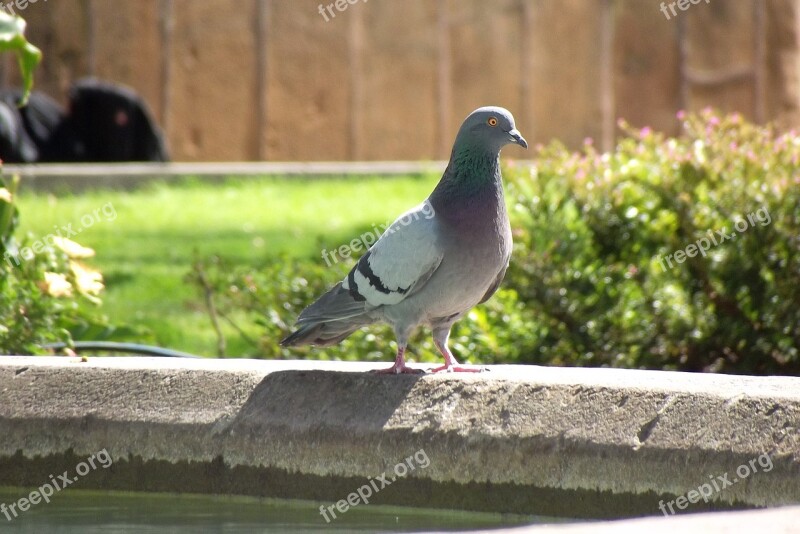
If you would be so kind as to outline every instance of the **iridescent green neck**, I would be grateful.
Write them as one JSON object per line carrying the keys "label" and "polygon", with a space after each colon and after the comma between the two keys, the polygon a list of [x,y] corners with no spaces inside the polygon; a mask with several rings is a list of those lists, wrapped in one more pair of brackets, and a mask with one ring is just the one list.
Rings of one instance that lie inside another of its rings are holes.
{"label": "iridescent green neck", "polygon": [[448,204],[458,199],[484,193],[491,189],[502,188],[499,158],[499,152],[488,152],[484,150],[478,150],[468,146],[453,149],[450,160],[441,180],[432,193],[430,199],[433,204]]}

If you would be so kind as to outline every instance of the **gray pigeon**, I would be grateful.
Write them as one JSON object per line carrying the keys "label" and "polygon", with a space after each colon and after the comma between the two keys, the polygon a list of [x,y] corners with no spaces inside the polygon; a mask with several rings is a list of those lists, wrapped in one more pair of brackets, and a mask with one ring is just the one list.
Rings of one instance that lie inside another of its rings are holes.
{"label": "gray pigeon", "polygon": [[527,148],[527,142],[516,128],[512,114],[502,107],[482,107],[471,113],[459,129],[447,168],[435,189],[423,203],[400,216],[362,257],[345,278],[302,312],[297,322],[298,329],[280,342],[284,346],[311,344],[325,346],[338,343],[363,326],[382,321],[392,326],[399,346],[394,365],[380,373],[416,373],[423,371],[406,366],[404,355],[409,337],[418,326],[426,325],[431,328],[434,341],[446,363],[432,371],[481,371],[478,366],[460,366],[447,346],[452,325],[476,305],[485,302],[499,287],[508,266],[513,242],[504,198],[499,157],[500,150],[510,142]]}

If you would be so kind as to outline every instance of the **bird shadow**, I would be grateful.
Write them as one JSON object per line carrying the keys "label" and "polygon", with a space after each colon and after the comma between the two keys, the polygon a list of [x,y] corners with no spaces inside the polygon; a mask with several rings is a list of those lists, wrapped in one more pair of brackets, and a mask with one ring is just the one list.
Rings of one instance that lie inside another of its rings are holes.
{"label": "bird shadow", "polygon": [[263,425],[273,428],[285,425],[289,428],[304,428],[326,426],[337,428],[352,427],[379,429],[389,420],[417,383],[424,375],[394,375],[390,377],[367,372],[348,372],[321,370],[289,370],[270,373],[253,389],[249,397],[239,410],[233,422],[235,426],[244,425],[254,432]]}

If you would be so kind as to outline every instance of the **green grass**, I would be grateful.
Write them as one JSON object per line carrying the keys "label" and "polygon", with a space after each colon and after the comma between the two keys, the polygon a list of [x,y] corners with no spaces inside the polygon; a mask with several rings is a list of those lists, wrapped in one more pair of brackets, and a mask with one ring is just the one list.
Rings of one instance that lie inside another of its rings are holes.
{"label": "green grass", "polygon": [[[351,178],[316,180],[266,178],[254,179],[230,179],[220,184],[188,179],[168,183],[156,183],[131,192],[101,190],[78,194],[36,194],[23,191],[18,200],[21,216],[21,230],[41,237],[71,223],[74,230],[83,229],[73,240],[96,250],[96,257],[88,261],[104,274],[107,290],[104,297],[103,310],[113,324],[141,325],[152,331],[152,338],[142,340],[178,350],[208,356],[215,355],[216,340],[203,304],[195,289],[183,281],[196,254],[203,256],[217,254],[234,262],[261,266],[285,256],[313,258],[322,263],[321,249],[337,247],[350,241],[366,228],[386,223],[427,196],[436,181],[435,176],[399,178]],[[84,229],[80,219],[109,203],[114,207],[100,213],[97,221]],[[229,346],[229,355],[247,355],[247,347],[235,343]]]}

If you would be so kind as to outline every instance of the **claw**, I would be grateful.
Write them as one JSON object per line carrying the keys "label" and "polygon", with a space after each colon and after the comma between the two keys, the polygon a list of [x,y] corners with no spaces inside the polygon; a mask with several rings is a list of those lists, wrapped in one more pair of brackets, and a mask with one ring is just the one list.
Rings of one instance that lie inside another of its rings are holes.
{"label": "claw", "polygon": [[448,365],[446,364],[439,367],[435,368],[431,370],[432,373],[447,372],[445,373],[460,372],[479,373],[483,372],[487,372],[490,370],[488,368],[481,366],[474,366],[452,365]]}

